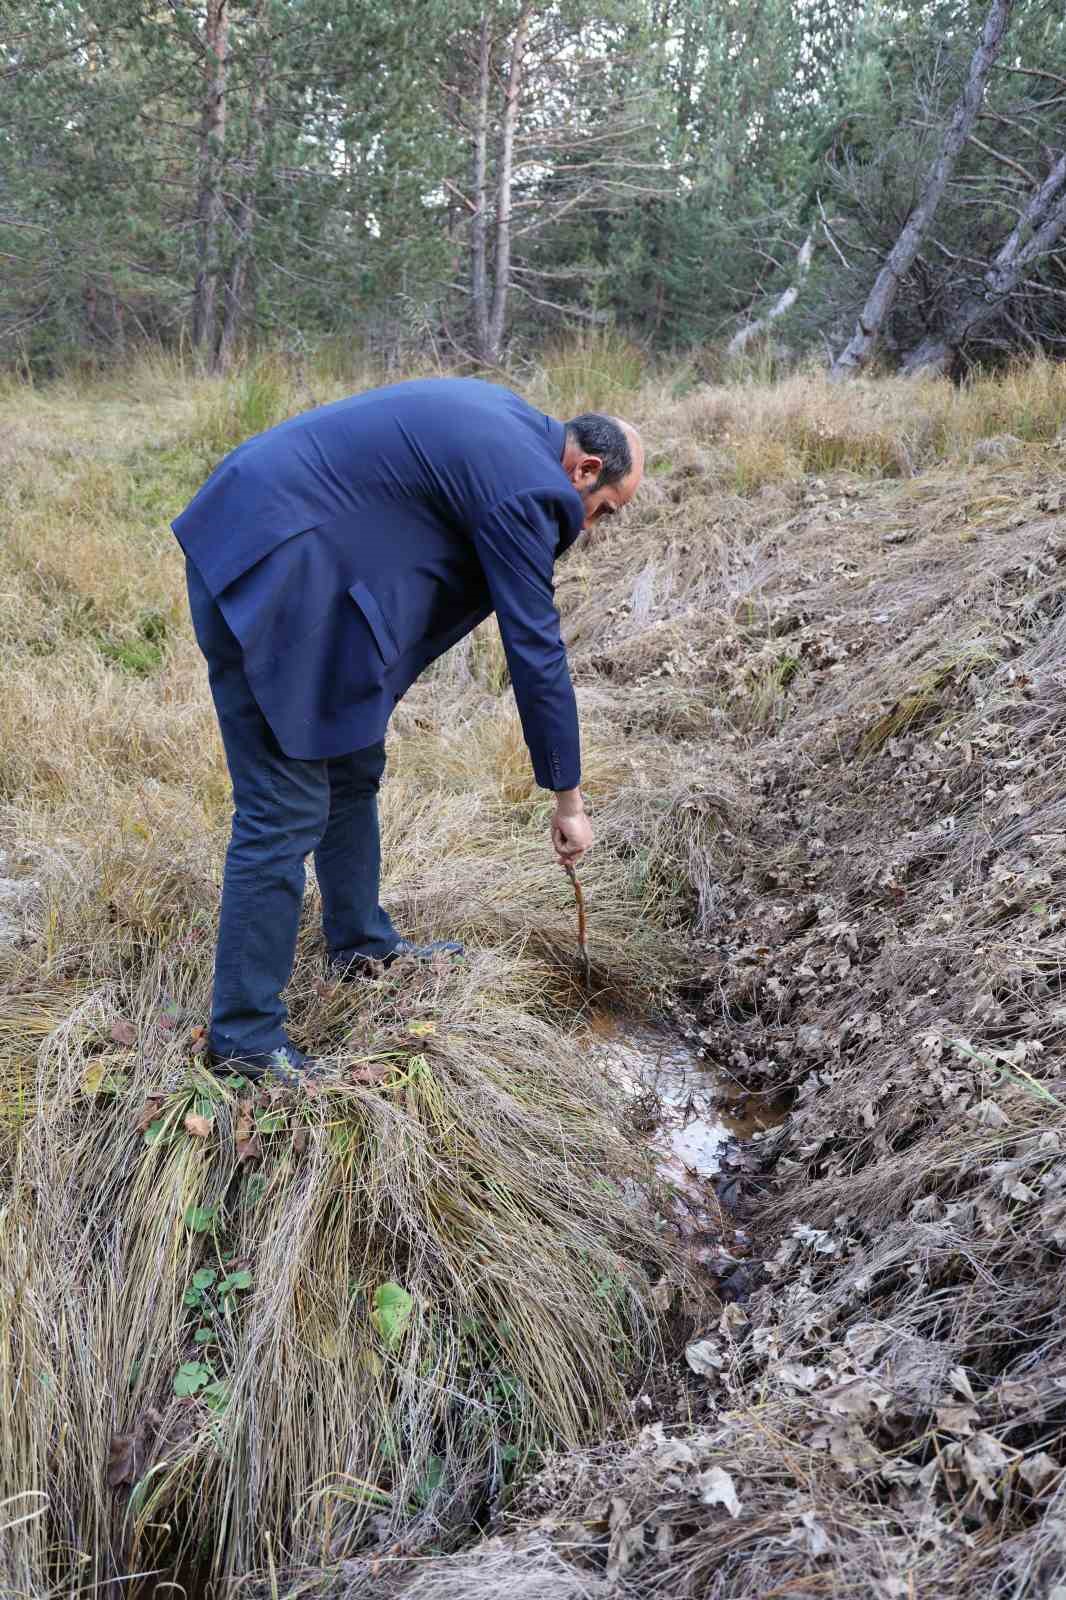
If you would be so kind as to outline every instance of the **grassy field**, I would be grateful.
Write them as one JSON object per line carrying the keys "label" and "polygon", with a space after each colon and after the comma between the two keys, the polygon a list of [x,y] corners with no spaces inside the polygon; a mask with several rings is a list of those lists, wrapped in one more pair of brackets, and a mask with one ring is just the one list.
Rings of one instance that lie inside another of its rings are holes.
{"label": "grassy field", "polygon": [[[599,843],[584,869],[594,967],[591,997],[574,960],[570,891],[546,852],[547,803],[532,781],[492,624],[418,685],[395,716],[383,802],[387,901],[405,934],[461,933],[473,954],[464,973],[395,976],[350,995],[326,984],[311,895],[291,999],[297,1040],[344,1069],[318,1097],[269,1099],[207,1078],[192,1049],[204,1012],[229,790],[167,522],[229,446],[287,414],[375,380],[373,373],[262,360],[228,380],[204,380],[159,357],[121,373],[0,394],[4,537],[0,549],[0,873],[15,929],[0,942],[0,1398],[8,1425],[0,1475],[0,1593],[28,1597],[89,1595],[138,1572],[220,1596],[239,1579],[264,1596],[599,1594],[1049,1595],[1062,1574],[1062,1207],[1061,762],[1066,373],[1042,364],[962,388],[881,380],[833,390],[816,377],[704,387],[689,372],[646,372],[638,352],[607,339],[559,348],[514,382],[556,415],[606,405],[644,427],[649,475],[634,512],[559,567]],[[647,1153],[586,1045],[589,1009],[647,1012],[675,995],[714,1066],[755,1094],[787,1094],[791,1117],[744,1155],[758,1262],[751,1299],[719,1306],[673,1236]],[[634,1439],[629,1394],[646,1380],[664,1424]],[[449,1557],[486,1525],[510,1529],[503,1542]],[[679,1336],[702,1353],[667,1370],[662,1342]]]}

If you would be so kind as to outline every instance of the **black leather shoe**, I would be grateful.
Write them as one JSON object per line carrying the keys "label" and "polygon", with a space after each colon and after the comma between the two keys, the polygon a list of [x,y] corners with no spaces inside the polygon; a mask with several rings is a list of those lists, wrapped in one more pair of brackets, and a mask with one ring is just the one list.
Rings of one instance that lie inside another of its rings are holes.
{"label": "black leather shoe", "polygon": [[418,945],[401,939],[393,948],[382,957],[354,956],[344,964],[337,962],[333,964],[334,974],[342,981],[347,982],[374,975],[402,958],[424,964],[431,962],[438,954],[460,959],[466,954],[462,943],[455,941],[434,941],[424,945]]}
{"label": "black leather shoe", "polygon": [[220,1077],[235,1074],[256,1082],[266,1079],[274,1080],[293,1086],[301,1084],[317,1074],[319,1063],[290,1044],[273,1052],[252,1054],[246,1057],[222,1056],[208,1050],[205,1061],[213,1074]]}

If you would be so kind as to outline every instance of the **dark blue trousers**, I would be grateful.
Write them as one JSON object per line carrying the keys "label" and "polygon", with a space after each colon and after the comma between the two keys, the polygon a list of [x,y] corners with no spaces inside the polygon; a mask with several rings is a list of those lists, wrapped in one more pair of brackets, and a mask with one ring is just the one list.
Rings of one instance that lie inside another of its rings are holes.
{"label": "dark blue trousers", "polygon": [[304,859],[313,851],[322,904],[324,934],[332,959],[342,965],[359,956],[383,957],[400,938],[379,901],[380,853],[377,794],[385,763],[384,743],[325,760],[298,760],[284,755],[253,696],[244,673],[240,646],[192,562],[187,564],[189,600],[196,637],[208,665],[210,683],[233,788],[235,811],[225,864],[208,1047],[218,1055],[252,1056],[286,1047],[288,1013],[280,995],[291,977],[305,881]]}

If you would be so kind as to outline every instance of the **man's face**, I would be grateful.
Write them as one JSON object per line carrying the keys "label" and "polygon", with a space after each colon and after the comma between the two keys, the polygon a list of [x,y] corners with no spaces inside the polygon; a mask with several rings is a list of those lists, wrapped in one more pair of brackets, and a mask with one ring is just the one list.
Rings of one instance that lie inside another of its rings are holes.
{"label": "man's face", "polygon": [[634,496],[643,476],[644,458],[643,448],[639,435],[626,425],[633,461],[632,469],[626,477],[618,482],[599,488],[594,487],[602,471],[602,459],[596,456],[576,455],[568,464],[571,481],[581,497],[585,510],[584,529],[589,529],[595,522],[604,525],[604,520],[618,514]]}

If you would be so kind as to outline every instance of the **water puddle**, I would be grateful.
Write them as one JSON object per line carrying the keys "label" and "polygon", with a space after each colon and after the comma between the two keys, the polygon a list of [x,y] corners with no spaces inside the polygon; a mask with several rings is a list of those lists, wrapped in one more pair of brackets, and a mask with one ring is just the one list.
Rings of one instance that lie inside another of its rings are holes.
{"label": "water puddle", "polygon": [[16,943],[24,932],[31,905],[41,886],[36,879],[25,877],[17,878],[4,876],[8,863],[8,856],[0,850],[0,944]]}
{"label": "water puddle", "polygon": [[728,1204],[728,1185],[720,1184],[729,1145],[778,1124],[786,1113],[781,1105],[766,1104],[725,1085],[710,1067],[678,1036],[647,1023],[616,1017],[596,1017],[592,1027],[594,1049],[612,1082],[627,1095],[633,1125],[648,1137],[660,1176],[672,1186],[678,1200],[674,1218],[687,1237],[713,1229],[720,1237],[722,1216],[717,1194]]}

